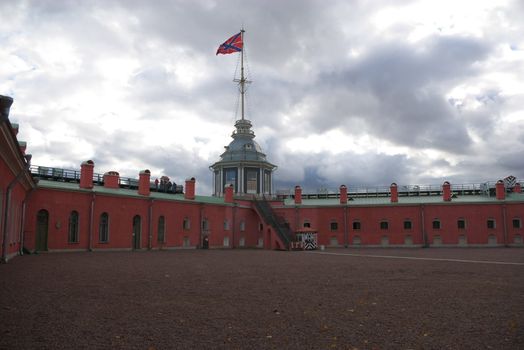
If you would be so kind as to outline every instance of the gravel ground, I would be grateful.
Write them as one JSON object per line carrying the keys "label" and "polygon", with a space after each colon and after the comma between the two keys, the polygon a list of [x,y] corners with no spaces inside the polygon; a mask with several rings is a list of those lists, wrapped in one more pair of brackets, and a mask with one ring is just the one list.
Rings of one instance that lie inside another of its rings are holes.
{"label": "gravel ground", "polygon": [[[247,250],[188,250],[145,252],[56,253],[17,257],[0,267],[0,349],[93,349],[104,348],[127,349],[472,349],[524,349],[524,249],[505,248],[477,249],[334,249],[321,252],[294,252]],[[514,264],[496,264],[477,261],[511,262]],[[386,256],[416,257],[421,259],[390,258]],[[471,260],[476,262],[460,262],[451,259]]]}

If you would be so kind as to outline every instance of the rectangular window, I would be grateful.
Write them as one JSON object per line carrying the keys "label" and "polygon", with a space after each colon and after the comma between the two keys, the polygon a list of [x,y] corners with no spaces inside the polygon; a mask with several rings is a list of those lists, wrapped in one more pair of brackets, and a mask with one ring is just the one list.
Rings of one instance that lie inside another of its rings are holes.
{"label": "rectangular window", "polygon": [[413,229],[412,228],[412,222],[409,220],[405,220],[403,224],[404,229],[409,230]]}
{"label": "rectangular window", "polygon": [[245,231],[245,221],[241,221],[240,224],[240,231]]}
{"label": "rectangular window", "polygon": [[495,229],[496,225],[495,224],[495,220],[493,219],[488,219],[487,222],[487,228],[490,229]]}
{"label": "rectangular window", "polygon": [[521,228],[521,220],[518,218],[516,218],[512,220],[512,224],[513,228]]}
{"label": "rectangular window", "polygon": [[435,229],[439,229],[441,228],[441,224],[439,220],[434,220],[432,223],[432,228]]}
{"label": "rectangular window", "polygon": [[385,230],[387,230],[389,225],[388,226],[388,222],[386,221],[381,221],[380,224],[380,229]]}
{"label": "rectangular window", "polygon": [[228,220],[224,220],[224,230],[229,230],[229,222]]}
{"label": "rectangular window", "polygon": [[337,231],[338,229],[338,223],[336,222],[332,222],[331,221],[330,226],[331,231]]}
{"label": "rectangular window", "polygon": [[183,229],[185,230],[189,230],[190,228],[190,219],[188,218],[184,218],[183,223]]}
{"label": "rectangular window", "polygon": [[235,194],[237,191],[238,193],[237,186],[237,168],[228,168],[224,169],[224,186],[231,184],[233,185]]}
{"label": "rectangular window", "polygon": [[205,218],[202,222],[202,229],[206,231],[209,230],[209,221],[206,219]]}
{"label": "rectangular window", "polygon": [[257,182],[258,174],[258,169],[246,169],[246,193],[255,194],[258,192],[258,180]]}
{"label": "rectangular window", "polygon": [[464,219],[460,219],[458,220],[457,221],[457,228],[460,229],[465,229],[466,223]]}
{"label": "rectangular window", "polygon": [[353,228],[353,230],[360,230],[361,228],[361,223],[358,221],[354,221],[352,226]]}

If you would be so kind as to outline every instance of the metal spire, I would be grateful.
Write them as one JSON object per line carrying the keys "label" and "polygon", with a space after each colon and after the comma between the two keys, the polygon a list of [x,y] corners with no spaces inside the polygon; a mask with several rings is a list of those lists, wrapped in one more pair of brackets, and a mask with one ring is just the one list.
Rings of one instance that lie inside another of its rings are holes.
{"label": "metal spire", "polygon": [[[239,83],[240,90],[241,96],[241,120],[245,120],[245,93],[246,89],[245,85],[248,83],[251,83],[251,81],[247,80],[244,74],[244,54],[245,46],[244,43],[241,52],[241,74],[240,79],[235,79],[232,81]],[[244,42],[244,35],[245,31],[242,26],[242,29],[240,30],[242,41],[243,44]]]}

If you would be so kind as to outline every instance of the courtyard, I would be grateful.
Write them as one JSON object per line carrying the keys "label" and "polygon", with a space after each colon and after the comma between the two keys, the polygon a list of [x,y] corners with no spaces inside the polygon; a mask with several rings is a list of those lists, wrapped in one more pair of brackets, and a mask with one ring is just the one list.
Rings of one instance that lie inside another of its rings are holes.
{"label": "courtyard", "polygon": [[0,349],[93,349],[104,348],[127,349],[473,349],[524,349],[524,249],[510,248],[367,249],[332,249],[310,252],[290,252],[240,249],[228,250],[183,250],[167,251],[50,253],[17,257],[0,267],[0,308],[2,319],[0,326]]}

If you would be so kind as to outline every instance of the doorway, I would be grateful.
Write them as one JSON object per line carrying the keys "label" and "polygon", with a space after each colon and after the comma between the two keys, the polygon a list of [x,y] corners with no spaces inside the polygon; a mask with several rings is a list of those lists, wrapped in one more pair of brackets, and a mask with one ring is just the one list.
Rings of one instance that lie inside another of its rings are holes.
{"label": "doorway", "polygon": [[48,231],[49,214],[47,210],[43,209],[37,213],[36,243],[35,250],[38,251],[47,251]]}
{"label": "doorway", "polygon": [[135,215],[133,219],[133,249],[140,249],[141,237],[141,218],[139,215]]}

